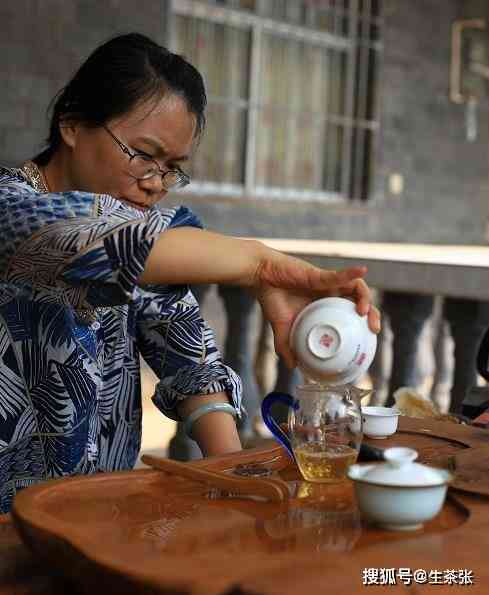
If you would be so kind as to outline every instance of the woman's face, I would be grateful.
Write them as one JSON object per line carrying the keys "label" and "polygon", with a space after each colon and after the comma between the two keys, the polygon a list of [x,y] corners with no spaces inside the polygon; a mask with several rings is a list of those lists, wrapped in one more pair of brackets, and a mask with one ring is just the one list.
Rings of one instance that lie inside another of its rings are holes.
{"label": "woman's face", "polygon": [[[104,127],[91,128],[75,123],[61,129],[62,136],[68,148],[67,177],[73,189],[98,193],[108,194],[136,208],[144,210],[153,206],[165,196],[167,192],[161,188],[161,176],[157,175],[150,179],[138,180],[129,174],[128,169],[129,158]],[[195,134],[196,118],[187,108],[186,102],[179,96],[170,94],[156,102],[152,100],[142,103],[126,114],[108,122],[106,126],[132,153],[142,153],[154,159],[164,172],[171,169],[181,169],[185,171],[185,163],[189,158]]]}

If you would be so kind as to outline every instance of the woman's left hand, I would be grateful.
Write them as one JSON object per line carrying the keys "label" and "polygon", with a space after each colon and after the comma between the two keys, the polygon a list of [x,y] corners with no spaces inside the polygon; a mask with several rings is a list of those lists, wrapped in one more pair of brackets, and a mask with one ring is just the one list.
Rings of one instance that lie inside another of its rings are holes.
{"label": "woman's left hand", "polygon": [[302,260],[272,251],[267,252],[266,257],[256,272],[253,291],[261,306],[265,317],[271,323],[274,335],[276,353],[283,357],[288,367],[293,368],[296,364],[295,358],[289,346],[289,335],[293,322],[302,309],[315,300],[324,297],[339,296],[354,300],[357,311],[362,316],[367,315],[370,329],[377,334],[380,330],[380,314],[377,308],[371,304],[371,292],[363,278],[368,270],[364,267],[353,267],[339,271],[332,271],[318,268]]}

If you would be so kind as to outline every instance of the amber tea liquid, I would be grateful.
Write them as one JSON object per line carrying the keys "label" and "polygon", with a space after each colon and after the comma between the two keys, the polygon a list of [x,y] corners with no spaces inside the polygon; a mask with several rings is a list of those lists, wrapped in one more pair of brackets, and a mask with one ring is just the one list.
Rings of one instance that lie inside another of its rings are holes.
{"label": "amber tea liquid", "polygon": [[326,446],[323,444],[315,442],[310,442],[294,447],[294,453],[300,470],[303,476],[307,481],[316,482],[322,482],[335,481],[345,478],[348,467],[356,461],[358,454],[356,450],[346,445],[334,445]]}

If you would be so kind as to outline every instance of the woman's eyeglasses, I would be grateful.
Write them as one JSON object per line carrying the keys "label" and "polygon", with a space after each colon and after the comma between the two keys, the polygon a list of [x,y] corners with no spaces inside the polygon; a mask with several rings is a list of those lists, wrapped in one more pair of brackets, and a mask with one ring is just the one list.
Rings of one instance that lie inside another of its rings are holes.
{"label": "woman's eyeglasses", "polygon": [[103,127],[116,143],[119,147],[129,158],[128,172],[133,177],[139,180],[146,180],[152,178],[157,175],[161,177],[161,182],[162,190],[168,191],[185,187],[190,183],[190,179],[188,175],[182,171],[177,169],[172,169],[165,171],[162,170],[154,159],[141,153],[134,153],[123,143],[104,125]]}

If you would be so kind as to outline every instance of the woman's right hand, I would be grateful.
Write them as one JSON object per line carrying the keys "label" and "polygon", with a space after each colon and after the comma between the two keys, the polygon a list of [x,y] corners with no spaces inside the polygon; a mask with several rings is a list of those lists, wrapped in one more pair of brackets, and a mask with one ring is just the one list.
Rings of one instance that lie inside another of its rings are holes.
{"label": "woman's right hand", "polygon": [[368,315],[370,329],[377,334],[380,330],[380,313],[371,303],[371,293],[363,278],[366,273],[366,267],[353,267],[340,271],[327,270],[316,267],[305,261],[271,250],[265,250],[262,254],[262,259],[255,272],[251,285],[252,290],[261,305],[265,318],[270,321],[274,334],[276,352],[283,357],[287,365],[292,368],[296,365],[295,359],[289,347],[289,335],[293,322],[300,311],[313,301],[320,298],[338,296],[352,299],[356,304],[359,315]]}

